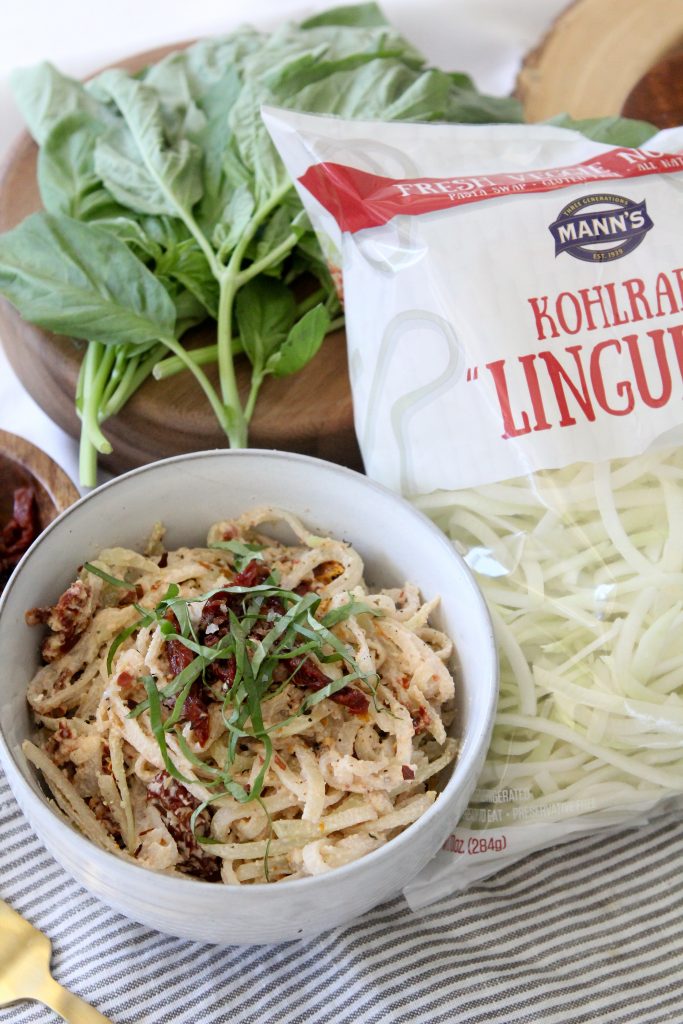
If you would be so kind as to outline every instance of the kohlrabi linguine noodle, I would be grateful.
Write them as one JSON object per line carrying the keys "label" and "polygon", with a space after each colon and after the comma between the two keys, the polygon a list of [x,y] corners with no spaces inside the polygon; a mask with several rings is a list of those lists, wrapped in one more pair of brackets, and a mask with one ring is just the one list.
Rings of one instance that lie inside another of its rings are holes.
{"label": "kohlrabi linguine noodle", "polygon": [[669,449],[615,464],[582,464],[468,492],[438,492],[417,501],[453,539],[476,574],[491,607],[501,656],[501,688],[493,740],[476,797],[464,820],[474,826],[560,820],[585,814],[647,809],[666,796],[682,792],[683,783],[683,452]]}

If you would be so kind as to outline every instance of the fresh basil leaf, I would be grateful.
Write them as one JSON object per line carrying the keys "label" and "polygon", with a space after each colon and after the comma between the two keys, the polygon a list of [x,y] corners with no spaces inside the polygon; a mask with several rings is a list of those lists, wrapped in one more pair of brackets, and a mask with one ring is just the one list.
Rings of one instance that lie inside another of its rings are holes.
{"label": "fresh basil leaf", "polygon": [[[288,239],[292,241],[291,248],[310,225],[293,186],[283,197],[260,231],[257,237],[249,248],[247,254],[250,259],[261,260],[265,258]],[[279,277],[281,260],[271,265],[266,272]],[[282,259],[286,258],[288,253],[284,252]]]}
{"label": "fresh basil leaf", "polygon": [[446,72],[446,73],[452,84],[459,89],[465,90],[470,92],[477,93],[478,91],[472,78],[467,74],[463,72]]}
{"label": "fresh basil leaf", "polygon": [[100,578],[111,586],[135,592],[135,585],[131,583],[113,576],[94,564],[89,562],[85,562],[84,567],[88,572]]}
{"label": "fresh basil leaf", "polygon": [[[172,62],[182,68],[183,76],[177,71],[179,87],[183,92],[183,103],[188,104],[188,90],[205,120],[203,129],[191,137],[202,149],[203,196],[196,210],[196,220],[208,238],[221,222],[231,217],[228,209],[235,186],[242,184],[247,188],[251,182],[251,175],[234,152],[230,152],[232,130],[229,124],[229,113],[242,88],[241,67],[245,58],[261,46],[262,36],[251,29],[244,28],[223,39],[214,39],[201,41],[181,53],[169,56],[157,66],[161,71],[166,63]],[[159,73],[150,71],[145,81],[156,86]],[[217,249],[224,241],[224,227],[220,242],[214,242]]]}
{"label": "fresh basil leaf", "polygon": [[336,27],[334,20],[329,24],[314,25],[308,32],[279,33],[277,43],[283,55],[275,61],[267,46],[248,62],[249,75],[260,75],[264,83],[262,101],[312,112],[333,113],[347,117],[379,117],[383,119],[468,121],[472,122],[521,120],[521,108],[514,99],[480,96],[467,76],[426,69],[424,59],[401,35],[385,26],[362,28]]}
{"label": "fresh basil leaf", "polygon": [[97,221],[98,226],[104,226],[128,245],[145,262],[152,268],[155,275],[169,292],[175,303],[179,319],[186,322],[185,328],[206,318],[207,313],[213,317],[217,317],[218,297],[218,283],[214,277],[205,255],[184,224],[176,218],[146,216],[139,219],[127,218],[116,218],[103,222]]}
{"label": "fresh basil leaf", "polygon": [[135,217],[148,238],[163,249],[170,249],[186,241],[192,237],[187,227],[182,221],[175,217],[167,215],[153,216],[142,216]]}
{"label": "fresh basil leaf", "polygon": [[249,562],[254,560],[263,561],[263,545],[247,543],[233,538],[233,540],[212,542],[208,547],[229,551],[235,556],[234,565],[238,572],[243,570]]}
{"label": "fresh basil leaf", "polygon": [[164,723],[162,718],[160,697],[155,678],[151,676],[144,676],[140,678],[147,692],[150,717],[150,726],[158,744],[165,768],[170,775],[185,785],[192,785],[192,780],[188,779],[179,772],[169,755],[165,737]]}
{"label": "fresh basil leaf", "polygon": [[229,121],[240,159],[252,175],[253,183],[252,189],[257,206],[266,203],[272,195],[287,185],[289,180],[283,165],[275,149],[259,113],[261,104],[269,97],[260,80],[251,79],[245,82],[238,98],[231,109]]}
{"label": "fresh basil leaf", "polygon": [[[325,83],[325,101],[317,101],[316,108],[325,111],[332,101],[334,83],[339,80],[336,76],[344,76],[343,80],[350,84],[354,82],[355,73],[361,68],[374,65],[375,61],[386,62],[393,60],[407,71],[420,66],[422,60],[417,53],[406,54],[406,44],[397,36],[393,45],[383,34],[374,41],[373,47],[361,52],[343,53],[337,59],[329,55],[330,47],[326,42],[307,53],[297,55],[295,59],[264,74],[264,82],[272,96],[278,95],[289,102],[295,101],[297,109],[303,109],[299,93],[315,84]],[[383,73],[393,72],[394,68],[383,67]],[[373,96],[367,96],[366,100],[373,100]]]}
{"label": "fresh basil leaf", "polygon": [[241,78],[243,65],[249,55],[259,50],[263,44],[263,34],[248,26],[243,26],[227,36],[201,40],[182,52],[186,62],[188,78],[195,98],[203,110],[207,112],[204,100],[211,90],[223,80],[228,69],[233,69]]}
{"label": "fresh basil leaf", "polygon": [[349,71],[361,65],[378,61],[386,62],[387,69],[397,62],[418,70],[425,65],[424,57],[393,27],[385,25],[377,27],[329,26],[314,27],[303,32],[295,25],[289,25],[274,33],[260,52],[250,58],[246,65],[247,74],[263,81],[269,92],[282,100],[294,97],[301,88],[343,71]]}
{"label": "fresh basil leaf", "polygon": [[320,621],[326,629],[330,629],[341,622],[346,621],[349,617],[364,614],[369,614],[374,617],[381,617],[385,612],[362,601],[350,600],[347,604],[339,606],[326,614]]}
{"label": "fresh basil leaf", "polygon": [[194,239],[189,238],[173,246],[157,258],[155,266],[155,274],[165,282],[168,278],[179,283],[195,297],[209,315],[216,319],[218,314],[219,287],[205,256]]}
{"label": "fresh basil leaf", "polygon": [[234,190],[221,213],[211,237],[212,244],[220,250],[221,256],[229,253],[236,245],[250,221],[255,207],[254,197],[246,184],[239,183]]}
{"label": "fresh basil leaf", "polygon": [[468,123],[509,123],[520,122],[523,118],[521,104],[511,97],[492,97],[481,94],[474,89],[471,81],[436,69],[427,69],[409,83],[407,76],[397,76],[392,80],[387,77],[387,85],[393,85],[394,97],[390,98],[381,84],[379,100],[382,104],[386,104],[385,117],[389,120],[420,121],[442,121]]}
{"label": "fresh basil leaf", "polygon": [[[283,199],[247,248],[245,255],[247,260],[262,263],[261,275],[276,278],[291,286],[303,274],[309,277],[311,273],[316,273],[313,261],[309,261],[303,253],[296,257],[296,248],[301,237],[311,230],[307,216],[300,206],[300,201],[293,188]],[[324,265],[318,246],[317,252]]]}
{"label": "fresh basil leaf", "polygon": [[203,150],[203,171],[205,190],[205,196],[209,195],[214,203],[220,204],[222,179],[224,175],[223,156],[230,143],[231,133],[228,117],[231,109],[238,97],[242,87],[242,80],[235,65],[228,65],[221,78],[197,99],[206,118],[205,125],[198,140]]}
{"label": "fresh basil leaf", "polygon": [[118,200],[132,211],[139,213],[176,215],[176,208],[142,160],[134,138],[124,125],[120,124],[108,130],[105,136],[99,140],[95,153],[95,165],[98,173],[107,187]]}
{"label": "fresh basil leaf", "polygon": [[116,237],[134,251],[138,257],[156,261],[161,257],[163,250],[161,244],[153,239],[147,232],[140,221],[134,219],[130,216],[112,216],[114,217],[97,218],[94,225]]}
{"label": "fresh basil leaf", "polygon": [[127,209],[117,202],[104,186],[99,186],[80,196],[73,208],[75,212],[70,215],[79,220],[96,223],[123,216],[128,213]]}
{"label": "fresh basil leaf", "polygon": [[611,117],[575,120],[566,114],[561,114],[544,123],[577,131],[595,141],[616,146],[637,148],[641,146],[657,132],[657,128],[647,122],[615,116]]}
{"label": "fresh basil leaf", "polygon": [[63,75],[51,63],[43,62],[32,68],[15,70],[11,75],[10,82],[14,96],[31,134],[39,146],[43,145],[48,135],[59,122],[70,115],[78,113],[97,120],[105,124],[112,120],[112,116],[96,99],[92,97],[82,83]]}
{"label": "fresh basil leaf", "polygon": [[165,133],[175,142],[184,137],[196,142],[206,128],[206,116],[197,104],[190,79],[187,58],[183,51],[170,54],[156,64],[151,65],[147,70],[144,79],[145,86],[153,89],[160,103],[162,111]]}
{"label": "fresh basil leaf", "polygon": [[[49,213],[62,213],[79,219],[87,209],[90,195],[100,188],[100,180],[94,168],[94,151],[97,138],[105,130],[100,121],[91,114],[80,111],[68,115],[56,123],[48,133],[39,151],[37,169],[37,175],[42,201]],[[114,201],[108,196],[109,205]]]}
{"label": "fresh basil leaf", "polygon": [[283,345],[294,322],[296,310],[296,304],[292,293],[289,288],[277,281],[258,276],[244,286],[238,293],[236,303],[236,311],[240,337],[245,352],[256,370],[262,370],[266,365],[270,356]]}
{"label": "fresh basil leaf", "polygon": [[[215,140],[207,152],[207,160],[204,164],[204,194],[196,209],[197,222],[223,259],[236,244],[238,231],[240,235],[248,223],[255,207],[253,192],[253,176],[240,158],[227,114],[217,131],[222,141]],[[237,226],[233,232],[232,222],[237,220]],[[244,220],[247,209],[250,217]]]}
{"label": "fresh basil leaf", "polygon": [[322,254],[316,234],[309,225],[307,230],[302,233],[297,242],[295,254],[302,262],[301,269],[311,271],[323,285],[333,292],[334,288],[327,262]]}
{"label": "fresh basil leaf", "polygon": [[[451,122],[479,124],[492,123],[520,123],[524,120],[523,109],[519,101],[513,97],[500,97],[485,95],[469,89],[460,89],[452,85],[444,119]],[[436,121],[442,119],[432,116],[428,118],[419,114],[408,119],[413,120],[421,120],[425,119]]]}
{"label": "fresh basil leaf", "polygon": [[252,184],[252,177],[248,169],[242,161],[233,137],[229,146],[227,146],[222,154],[221,161],[222,172],[234,188],[241,184],[251,188]]}
{"label": "fresh basil leaf", "polygon": [[323,341],[330,322],[329,315],[323,304],[319,304],[304,315],[292,328],[283,344],[270,358],[266,364],[266,371],[277,377],[287,376],[297,372],[314,357]]}
{"label": "fresh basil leaf", "polygon": [[207,311],[205,305],[189,290],[182,287],[170,293],[176,310],[176,319],[175,334],[177,338],[181,338],[188,330],[204,322],[207,318]]}
{"label": "fresh basil leaf", "polygon": [[376,3],[365,3],[340,6],[320,13],[301,22],[300,28],[307,29],[324,26],[382,27],[388,24],[382,11]]}
{"label": "fresh basil leaf", "polygon": [[[351,58],[362,58],[372,60],[382,56],[393,55],[407,63],[411,63],[418,67],[424,66],[425,58],[392,24],[384,22],[379,24],[347,24],[311,25],[303,32],[297,24],[288,25],[270,37],[270,44],[281,52],[280,66],[285,69],[296,55],[325,46],[324,64],[328,72],[333,70],[336,63]],[[270,58],[271,69],[275,69],[275,62]]]}
{"label": "fresh basil leaf", "polygon": [[202,194],[199,146],[185,138],[172,142],[166,134],[160,101],[153,89],[117,70],[103,72],[97,79],[97,94],[116,103],[125,123],[110,129],[98,139],[95,150],[95,167],[104,184],[119,201],[139,213],[179,215],[189,212]]}
{"label": "fresh basil leaf", "polygon": [[103,342],[139,344],[172,334],[176,311],[165,289],[124,243],[106,231],[62,216],[39,213],[27,218],[16,228],[0,237],[0,288],[25,318],[44,328],[83,339],[96,339]]}

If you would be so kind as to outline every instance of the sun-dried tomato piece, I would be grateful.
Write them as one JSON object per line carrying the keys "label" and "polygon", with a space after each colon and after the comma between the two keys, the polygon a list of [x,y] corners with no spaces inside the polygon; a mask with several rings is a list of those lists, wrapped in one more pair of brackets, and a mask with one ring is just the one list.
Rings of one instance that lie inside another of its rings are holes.
{"label": "sun-dried tomato piece", "polygon": [[[225,631],[225,627],[229,627],[229,612],[232,606],[232,600],[235,595],[230,594],[226,591],[218,591],[206,600],[203,607],[198,629],[200,637],[205,644],[212,646],[217,642],[219,630]],[[205,638],[207,627],[213,627],[210,632]]]}
{"label": "sun-dried tomato piece", "polygon": [[14,490],[13,495],[13,512],[11,517],[2,529],[0,536],[0,588],[7,578],[39,532],[38,510],[35,492],[29,487],[21,487]]}
{"label": "sun-dried tomato piece", "polygon": [[[331,681],[311,659],[297,656],[286,661],[290,673],[295,672],[290,681],[299,686],[317,691],[328,685]],[[359,715],[367,712],[369,704],[367,697],[360,691],[349,686],[345,686],[329,697],[332,701],[346,707],[350,713]]]}
{"label": "sun-dried tomato piece", "polygon": [[203,746],[208,741],[210,729],[210,721],[207,706],[204,699],[201,685],[197,679],[192,685],[183,705],[182,718],[190,722],[197,741]]}
{"label": "sun-dried tomato piece", "polygon": [[[190,722],[196,738],[201,745],[205,745],[209,737],[209,718],[208,709],[203,696],[202,684],[196,679],[185,699],[181,716],[181,720]],[[176,638],[168,638],[166,642],[166,651],[171,671],[175,677],[191,664],[196,655],[180,640]],[[173,611],[169,609],[164,618],[173,624],[175,630],[179,631],[179,623]],[[171,708],[175,705],[176,696],[164,699],[164,706]]]}
{"label": "sun-dried tomato piece", "polygon": [[171,671],[174,676],[179,674],[194,661],[195,654],[178,639],[174,638],[169,638],[166,642],[166,649]]}
{"label": "sun-dried tomato piece", "polygon": [[[188,648],[182,641],[176,638],[170,638],[166,640],[166,651],[171,672],[175,676],[184,670],[195,659],[195,653]],[[172,624],[175,631],[178,633],[180,628],[178,620],[174,612],[170,608],[163,617]]]}
{"label": "sun-dried tomato piece", "polygon": [[55,606],[49,609],[47,617],[44,617],[44,610],[34,608],[29,622],[45,620],[52,632],[42,641],[41,650],[44,661],[52,662],[65,653],[72,649],[91,621],[92,611],[91,599],[92,591],[88,584],[79,579],[73,582],[60,597]]}
{"label": "sun-dried tomato piece", "polygon": [[51,605],[46,607],[35,607],[27,610],[24,616],[26,624],[30,626],[35,626],[47,623],[52,613],[52,609]]}
{"label": "sun-dried tomato piece", "polygon": [[234,683],[236,672],[236,662],[233,655],[226,659],[217,660],[213,662],[207,671],[210,679],[218,681],[225,684],[229,687]]}
{"label": "sun-dried tomato piece", "polygon": [[[230,616],[231,612],[240,619],[244,616],[243,607],[245,595],[232,593],[227,590],[221,590],[209,597],[204,604],[198,628],[199,642],[208,647],[214,647],[230,632],[231,626]],[[284,614],[285,609],[279,598],[272,596],[263,601],[260,618],[253,624],[251,635],[256,638],[262,638],[271,627],[271,618]],[[270,575],[270,569],[263,563],[253,559],[243,571],[235,576],[231,585],[248,587],[255,586],[264,581]],[[226,682],[231,686],[235,676],[235,667],[234,658],[213,662],[207,669],[206,677],[208,681]]]}
{"label": "sun-dried tomato piece", "polygon": [[[176,842],[181,860],[177,868],[184,873],[209,881],[220,881],[220,859],[207,852],[197,841],[190,825],[191,817],[199,802],[181,783],[162,770],[152,780],[147,787],[147,799],[157,807],[166,826]],[[197,816],[196,833],[200,836],[207,836],[209,832],[210,817],[205,809]]]}
{"label": "sun-dried tomato piece", "polygon": [[355,715],[363,715],[368,711],[369,702],[366,696],[360,690],[346,686],[331,696],[331,700],[347,708],[349,712]]}
{"label": "sun-dried tomato piece", "polygon": [[2,546],[7,554],[23,553],[28,547],[38,532],[38,512],[35,492],[29,487],[16,488],[13,494],[13,514],[2,530]]}
{"label": "sun-dried tomato piece", "polygon": [[231,586],[253,587],[262,584],[270,574],[270,569],[262,560],[252,559],[241,572],[236,575],[231,582]]}
{"label": "sun-dried tomato piece", "polygon": [[418,735],[424,732],[427,728],[431,720],[429,713],[423,705],[421,705],[416,709],[411,709],[410,714],[414,725],[415,735]]}
{"label": "sun-dried tomato piece", "polygon": [[[229,629],[231,611],[241,618],[241,613],[245,595],[231,592],[226,589],[218,591],[206,600],[203,607],[199,625],[199,632],[203,642],[208,642],[208,636],[214,637],[224,635]],[[249,562],[245,568],[232,579],[230,586],[243,587],[254,587],[264,582],[270,574],[270,569],[262,562],[254,559]],[[205,640],[203,639],[209,626],[213,627]],[[218,639],[213,639],[209,645],[215,645]]]}
{"label": "sun-dried tomato piece", "polygon": [[[205,602],[198,630],[198,636],[201,643],[209,648],[214,647],[230,632],[230,616],[229,611],[233,598],[237,595],[231,595],[221,591],[211,597]],[[214,661],[206,668],[205,677],[208,683],[217,682],[230,685],[234,682],[236,667],[234,657]]]}
{"label": "sun-dried tomato piece", "polygon": [[264,638],[272,628],[276,620],[285,614],[285,608],[282,602],[277,596],[265,598],[261,605],[260,616],[254,623],[249,635],[259,640]]}

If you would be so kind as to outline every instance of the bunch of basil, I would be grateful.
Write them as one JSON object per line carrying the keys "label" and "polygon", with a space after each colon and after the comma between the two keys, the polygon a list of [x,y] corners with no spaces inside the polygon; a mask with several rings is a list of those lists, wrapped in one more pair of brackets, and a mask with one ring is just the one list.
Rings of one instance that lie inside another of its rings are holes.
{"label": "bunch of basil", "polygon": [[[481,96],[467,76],[426,68],[424,59],[385,20],[377,5],[372,3],[335,9],[267,35],[246,27],[226,37],[199,42],[134,75],[108,69],[84,85],[63,76],[47,63],[15,75],[13,85],[30,131],[39,145],[38,178],[44,209],[0,238],[0,290],[28,321],[87,342],[75,401],[82,422],[80,474],[83,485],[95,484],[97,452],[112,451],[100,425],[117,412],[152,371],[157,378],[184,366],[193,373],[233,447],[246,445],[249,420],[264,376],[293,374],[312,358],[340,311],[335,290],[312,229],[258,114],[263,103],[340,116],[423,121],[519,121],[522,113],[514,100]],[[179,341],[188,328],[210,317],[217,322],[217,345],[187,350]],[[251,390],[243,408],[236,387],[233,356],[243,351],[251,364]],[[219,389],[214,388],[201,366],[218,361]]]}
{"label": "bunch of basil", "polygon": [[[158,377],[183,365],[195,375],[233,447],[246,445],[248,424],[264,376],[292,374],[312,358],[341,308],[313,232],[258,114],[262,102],[353,117],[480,121],[520,119],[516,102],[482,97],[467,77],[426,68],[423,58],[387,23],[374,3],[333,10],[267,35],[245,27],[224,38],[205,40],[171,55],[137,75],[109,69],[84,85],[65,77],[48,64],[14,74],[13,86],[29,129],[39,145],[38,178],[44,209],[0,238],[0,289],[29,322],[87,341],[76,399],[82,423],[80,475],[83,485],[95,484],[97,452],[112,451],[100,425],[116,413],[154,368]],[[179,341],[188,328],[210,317],[217,321],[217,346],[188,350]],[[232,356],[242,350],[252,365],[251,391],[243,409],[236,387]],[[217,358],[220,386],[215,390],[201,366]]]}

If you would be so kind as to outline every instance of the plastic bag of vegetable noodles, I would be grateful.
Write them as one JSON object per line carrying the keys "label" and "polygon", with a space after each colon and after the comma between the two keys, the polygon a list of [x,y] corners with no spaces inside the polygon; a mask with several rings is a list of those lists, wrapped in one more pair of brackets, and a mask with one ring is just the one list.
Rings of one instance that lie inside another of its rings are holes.
{"label": "plastic bag of vegetable noodles", "polygon": [[[468,810],[443,850],[406,892],[412,905],[423,905],[529,852],[602,827],[637,823],[683,793],[683,254],[683,128],[660,133],[643,149],[593,141],[575,131],[549,126],[471,126],[358,123],[267,109],[262,114],[293,178],[333,268],[342,268],[356,428],[369,475],[409,496],[445,530],[469,563],[489,602],[500,650],[501,682],[496,724],[486,765]],[[609,131],[631,133],[631,145],[641,146],[648,129],[628,122],[611,123]]]}

